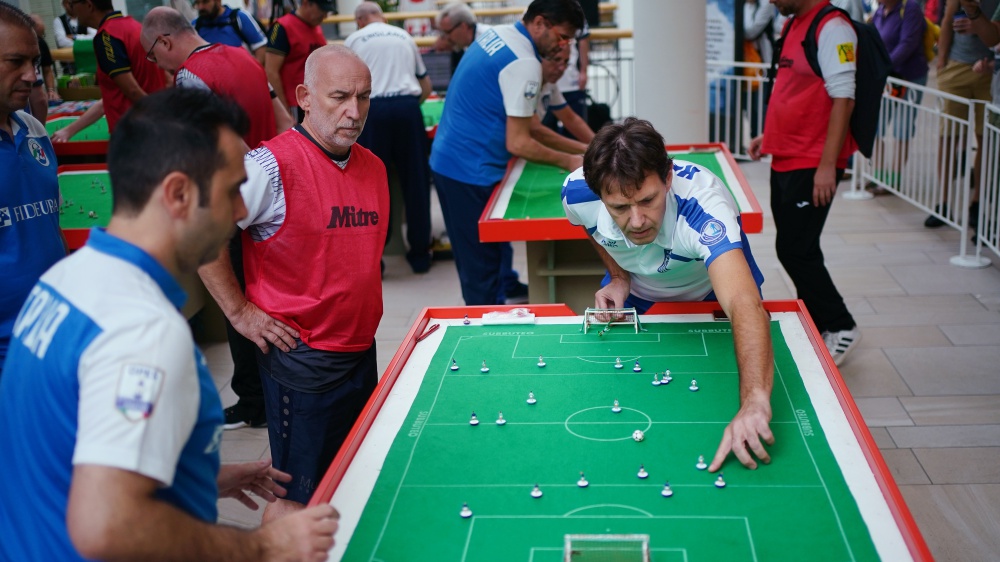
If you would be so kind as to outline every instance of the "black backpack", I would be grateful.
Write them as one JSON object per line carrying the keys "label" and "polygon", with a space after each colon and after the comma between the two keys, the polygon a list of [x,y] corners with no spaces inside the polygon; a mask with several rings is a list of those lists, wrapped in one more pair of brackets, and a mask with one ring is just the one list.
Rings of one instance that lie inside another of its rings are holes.
{"label": "black backpack", "polygon": [[[873,25],[851,20],[848,12],[828,4],[822,8],[812,21],[802,44],[806,59],[814,73],[822,79],[822,73],[817,59],[818,47],[816,34],[819,23],[830,13],[835,11],[841,14],[853,24],[857,37],[855,103],[850,118],[850,132],[858,146],[858,150],[867,158],[871,157],[878,127],[881,102],[887,79],[891,71],[891,59],[878,31]],[[774,79],[784,40],[784,33],[782,38],[777,41],[771,67],[768,74],[769,80],[766,96],[770,95],[770,85]]]}

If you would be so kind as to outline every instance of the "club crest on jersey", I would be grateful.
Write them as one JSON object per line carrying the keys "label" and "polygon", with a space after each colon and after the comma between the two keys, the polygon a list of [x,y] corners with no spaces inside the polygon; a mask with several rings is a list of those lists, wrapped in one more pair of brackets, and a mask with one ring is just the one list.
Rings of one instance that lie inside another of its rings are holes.
{"label": "club crest on jersey", "polygon": [[139,421],[150,417],[159,396],[165,374],[163,371],[149,366],[133,364],[123,366],[116,391],[115,406],[128,421]]}
{"label": "club crest on jersey", "polygon": [[49,160],[43,146],[35,139],[28,139],[28,148],[31,155],[38,163],[44,166],[49,166]]}
{"label": "club crest on jersey", "polygon": [[711,245],[723,239],[726,235],[726,229],[724,224],[718,219],[709,219],[703,226],[701,230],[700,242],[706,245]]}
{"label": "club crest on jersey", "polygon": [[529,81],[526,85],[524,93],[524,97],[529,100],[534,99],[537,95],[539,91],[539,83],[536,81]]}

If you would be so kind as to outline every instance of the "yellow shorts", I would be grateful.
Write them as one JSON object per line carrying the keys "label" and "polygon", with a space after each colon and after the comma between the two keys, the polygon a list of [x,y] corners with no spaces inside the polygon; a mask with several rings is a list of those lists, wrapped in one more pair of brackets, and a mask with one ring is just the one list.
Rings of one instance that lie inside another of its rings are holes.
{"label": "yellow shorts", "polygon": [[[972,65],[953,61],[949,61],[945,67],[937,74],[937,83],[939,90],[952,95],[974,100],[991,101],[991,85],[992,77],[991,73],[977,73],[972,70]],[[968,110],[966,105],[945,99],[943,109],[946,114],[963,120],[968,118]],[[980,103],[975,106],[975,128],[977,136],[982,136],[983,118],[983,107]],[[947,128],[943,128],[944,133]]]}

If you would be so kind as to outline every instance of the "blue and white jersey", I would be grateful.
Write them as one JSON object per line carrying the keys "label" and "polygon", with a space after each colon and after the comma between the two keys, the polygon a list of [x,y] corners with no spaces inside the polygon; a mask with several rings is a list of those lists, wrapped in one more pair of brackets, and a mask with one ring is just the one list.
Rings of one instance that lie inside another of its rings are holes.
{"label": "blue and white jersey", "polygon": [[0,168],[3,172],[3,178],[0,182],[0,269],[3,273],[3,289],[0,293],[0,369],[2,364],[13,322],[31,289],[43,273],[66,253],[59,225],[59,194],[56,157],[45,128],[38,120],[22,111],[15,111],[9,117],[13,135],[0,131]]}
{"label": "blue and white jersey", "polygon": [[559,110],[566,107],[567,103],[561,91],[557,85],[553,83],[545,83],[542,88],[536,107],[535,115],[540,119],[543,119],[548,111],[552,111]]}
{"label": "blue and white jersey", "polygon": [[433,144],[430,165],[432,170],[449,178],[474,185],[491,186],[502,178],[512,154],[506,149],[506,117],[531,117],[534,113],[541,86],[541,65],[538,52],[523,24],[495,26],[487,31],[472,44],[464,55],[450,83],[447,98]]}
{"label": "blue and white jersey", "polygon": [[584,226],[589,234],[609,253],[616,263],[631,274],[631,294],[651,302],[715,300],[707,269],[716,257],[731,250],[742,249],[758,288],[763,282],[763,277],[751,254],[749,244],[742,230],[736,203],[723,183],[709,171],[689,162],[674,160],[672,186],[667,194],[665,215],[658,235],[651,244],[633,245],[619,228],[601,200],[586,184],[582,168],[571,173],[564,182],[562,193],[563,206],[571,224]]}
{"label": "blue and white jersey", "polygon": [[199,17],[191,22],[202,38],[210,43],[218,43],[234,47],[246,46],[253,51],[267,44],[267,40],[256,21],[247,13],[224,5],[222,11],[217,18],[211,19]]}
{"label": "blue and white jersey", "polygon": [[145,251],[95,228],[86,246],[47,271],[32,290],[15,323],[5,371],[0,379],[0,443],[14,455],[0,465],[0,526],[5,537],[0,543],[0,560],[81,560],[70,539],[66,522],[68,496],[74,465],[99,465],[135,472],[161,483],[156,496],[202,521],[214,523],[217,518],[219,451],[224,420],[221,403],[203,357],[195,348],[188,325],[178,309],[187,297],[172,276]]}

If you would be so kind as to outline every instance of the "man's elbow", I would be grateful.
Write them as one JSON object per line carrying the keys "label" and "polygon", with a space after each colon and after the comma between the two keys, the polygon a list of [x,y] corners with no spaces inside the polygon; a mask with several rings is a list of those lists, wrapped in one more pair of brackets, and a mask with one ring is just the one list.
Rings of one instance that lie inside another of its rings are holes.
{"label": "man's elbow", "polygon": [[118,539],[125,530],[116,530],[105,517],[94,517],[92,513],[81,516],[70,513],[67,518],[67,525],[71,541],[79,554],[84,558],[90,560],[111,560],[116,558],[117,553]]}

